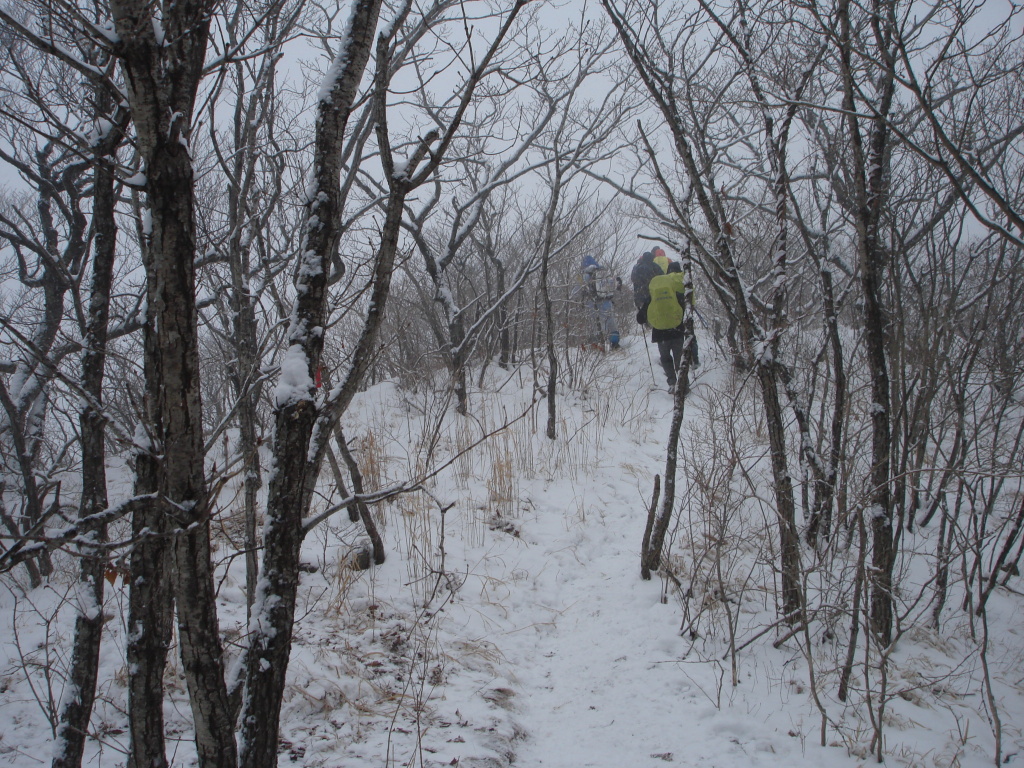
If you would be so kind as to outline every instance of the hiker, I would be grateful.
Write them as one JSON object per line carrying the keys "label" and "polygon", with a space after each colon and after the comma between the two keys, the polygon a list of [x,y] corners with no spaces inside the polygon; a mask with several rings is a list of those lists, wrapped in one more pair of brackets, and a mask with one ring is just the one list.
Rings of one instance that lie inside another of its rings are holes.
{"label": "hiker", "polygon": [[662,273],[667,273],[670,260],[663,249],[659,247],[655,247],[652,251],[654,261],[661,269]]}
{"label": "hiker", "polygon": [[613,350],[620,349],[620,338],[614,313],[613,304],[614,295],[621,287],[621,280],[605,267],[601,266],[593,255],[588,254],[583,257],[582,267],[583,275],[583,288],[585,300],[589,305],[600,335],[600,343],[607,341]]}
{"label": "hiker", "polygon": [[655,254],[650,250],[641,255],[631,272],[630,277],[633,289],[634,304],[637,310],[642,309],[649,299],[649,284],[651,279],[657,275],[664,274],[665,270],[662,266],[655,262]]}
{"label": "hiker", "polygon": [[[639,289],[634,279],[634,301],[638,310],[649,297],[649,280],[658,274],[663,274],[667,272],[670,261],[662,248],[656,247],[650,253],[649,257],[645,263],[653,265],[646,271],[651,275],[646,284]],[[691,364],[696,368],[700,366],[698,345],[695,332],[690,343]],[[684,272],[684,282],[689,285],[689,292],[688,296],[690,309],[696,315],[692,277]],[[634,269],[635,274],[640,266],[639,262]],[[649,255],[645,253],[641,261]],[[660,268],[660,272],[656,271]]]}
{"label": "hiker", "polygon": [[670,262],[666,274],[654,275],[649,284],[649,298],[638,312],[637,319],[638,323],[648,323],[652,329],[651,341],[657,344],[659,355],[659,361],[665,373],[670,391],[674,389],[682,356],[685,334],[683,326],[686,289],[684,278],[680,265],[676,262]]}
{"label": "hiker", "polygon": [[635,309],[640,310],[649,299],[649,283],[654,276],[666,274],[670,261],[662,248],[657,247],[650,251],[646,252],[639,258],[630,275],[633,289]]}

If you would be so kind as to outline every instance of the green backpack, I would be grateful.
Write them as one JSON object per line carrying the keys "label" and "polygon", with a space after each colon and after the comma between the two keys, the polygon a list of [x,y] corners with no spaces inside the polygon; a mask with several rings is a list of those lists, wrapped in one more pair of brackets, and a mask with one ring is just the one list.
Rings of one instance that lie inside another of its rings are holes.
{"label": "green backpack", "polygon": [[679,327],[682,322],[684,314],[683,308],[679,302],[679,296],[684,293],[685,287],[682,273],[677,272],[662,275],[658,275],[651,279],[649,284],[650,300],[647,311],[647,322],[652,328],[660,330],[669,330]]}

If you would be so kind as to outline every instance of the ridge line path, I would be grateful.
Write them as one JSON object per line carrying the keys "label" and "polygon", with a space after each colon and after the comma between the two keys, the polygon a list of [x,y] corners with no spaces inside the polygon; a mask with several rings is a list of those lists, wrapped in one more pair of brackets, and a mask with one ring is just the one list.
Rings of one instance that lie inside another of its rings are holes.
{"label": "ridge line path", "polygon": [[[661,390],[649,395],[650,435],[632,435],[611,425],[589,477],[524,480],[519,491],[531,509],[517,520],[522,536],[495,540],[479,566],[508,591],[495,604],[486,639],[496,645],[510,670],[505,704],[524,738],[515,744],[513,765],[531,768],[652,768],[670,763],[721,768],[811,764],[801,750],[801,740],[776,727],[786,691],[776,692],[773,701],[751,701],[746,691],[732,692],[727,669],[712,662],[695,663],[699,657],[720,657],[718,642],[710,642],[704,654],[690,653],[690,643],[678,634],[682,612],[675,597],[662,605],[660,578],[645,583],[639,576],[639,549],[653,472],[663,472],[663,437],[671,410],[671,398]],[[832,764],[851,765],[842,750],[830,750]],[[819,750],[814,765],[823,766]]]}
{"label": "ridge line path", "polygon": [[[487,551],[473,568],[503,593],[488,596],[483,638],[499,649],[509,679],[492,682],[522,738],[514,742],[512,765],[524,768],[655,768],[669,764],[715,768],[747,768],[751,766],[855,766],[844,750],[822,750],[812,745],[817,725],[806,698],[782,683],[786,671],[751,649],[741,658],[741,685],[731,688],[728,668],[710,659],[721,658],[723,644],[720,637],[694,649],[678,632],[683,613],[676,597],[663,604],[660,578],[644,583],[639,576],[640,548],[653,474],[665,472],[665,441],[673,404],[658,370],[653,391],[637,392],[630,382],[651,383],[650,363],[639,345],[623,356],[608,357],[607,375],[626,379],[581,396],[574,413],[562,417],[583,422],[603,408],[616,415],[597,428],[597,445],[585,446],[557,472],[555,460],[536,478],[520,480],[517,536],[489,538]],[[685,451],[687,430],[702,427],[698,391],[687,403],[682,446]],[[547,449],[541,447],[535,442],[540,465]],[[608,403],[613,397],[629,398],[629,402]],[[572,428],[562,424],[563,440]]]}
{"label": "ridge line path", "polygon": [[[751,734],[750,723],[714,706],[717,690],[708,686],[706,669],[690,671],[682,659],[689,645],[677,632],[681,613],[674,600],[662,605],[660,579],[642,582],[638,570],[642,520],[636,518],[637,502],[615,496],[603,509],[590,507],[585,522],[567,522],[553,509],[538,510],[533,546],[541,550],[547,565],[516,582],[509,603],[511,617],[536,617],[529,625],[494,639],[514,671],[513,715],[527,738],[518,744],[515,765],[551,768],[639,768],[643,766],[663,766],[668,762],[722,766],[775,765],[779,757],[774,733]],[[764,760],[753,759],[760,751]]]}

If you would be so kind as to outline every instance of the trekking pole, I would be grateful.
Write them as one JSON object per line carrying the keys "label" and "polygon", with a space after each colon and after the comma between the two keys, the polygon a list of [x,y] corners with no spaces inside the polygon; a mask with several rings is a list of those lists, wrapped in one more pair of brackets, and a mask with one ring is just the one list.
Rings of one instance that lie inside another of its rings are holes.
{"label": "trekking pole", "polygon": [[700,321],[701,325],[705,330],[709,329],[709,325],[707,321],[703,315],[699,311],[692,307],[692,311],[695,317]]}
{"label": "trekking pole", "polygon": [[655,385],[657,384],[657,377],[653,367],[653,360],[650,351],[650,345],[646,333],[646,328],[642,326],[642,335],[644,339],[649,365],[649,369],[652,375],[652,380]]}

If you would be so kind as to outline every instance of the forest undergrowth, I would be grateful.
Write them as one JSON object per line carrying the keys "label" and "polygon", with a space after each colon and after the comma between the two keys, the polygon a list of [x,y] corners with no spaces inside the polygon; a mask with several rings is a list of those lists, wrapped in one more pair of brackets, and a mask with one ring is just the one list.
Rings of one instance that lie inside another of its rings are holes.
{"label": "forest undergrowth", "polygon": [[[572,351],[573,385],[559,393],[557,439],[545,438],[536,381],[528,367],[488,370],[464,417],[430,383],[409,389],[382,382],[360,395],[344,426],[368,494],[420,477],[419,487],[371,507],[389,556],[383,565],[361,570],[357,558],[368,546],[362,525],[339,513],[317,528],[304,545],[298,617],[282,715],[281,762],[313,766],[608,766],[657,764],[702,755],[717,765],[777,764],[776,760],[846,766],[879,759],[903,765],[963,766],[992,764],[997,737],[1005,764],[1015,763],[1024,743],[1024,654],[1019,576],[992,593],[983,620],[965,607],[972,577],[968,531],[954,533],[948,596],[935,613],[935,525],[905,532],[898,574],[896,640],[885,648],[875,642],[855,593],[864,568],[862,528],[853,517],[836,519],[833,537],[801,548],[804,619],[794,624],[779,620],[777,538],[764,432],[751,384],[710,353],[694,379],[683,428],[678,503],[658,580],[639,579],[640,540],[653,477],[661,471],[671,401],[640,338],[619,354]],[[51,737],[68,664],[75,564],[58,558],[55,576],[34,591],[14,572],[5,577],[2,607],[13,631],[4,637],[1,688],[6,716],[0,731],[0,763],[38,766]],[[89,750],[89,765],[123,765],[126,747],[124,576],[114,568],[106,600],[101,682]],[[246,628],[245,573],[231,511],[242,482],[236,478],[223,489],[215,545],[221,629],[231,656],[236,656]],[[189,765],[195,757],[181,664],[173,652],[165,676],[172,765]],[[340,494],[325,471],[312,514],[335,503]],[[114,488],[127,495],[131,471],[120,461],[111,467]]]}

